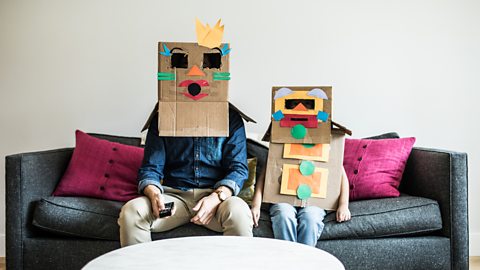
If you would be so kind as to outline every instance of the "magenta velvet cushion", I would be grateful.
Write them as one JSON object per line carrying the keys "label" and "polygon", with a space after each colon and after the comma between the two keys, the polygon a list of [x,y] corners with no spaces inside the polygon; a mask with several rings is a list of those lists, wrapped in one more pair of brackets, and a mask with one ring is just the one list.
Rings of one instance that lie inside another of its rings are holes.
{"label": "magenta velvet cushion", "polygon": [[55,196],[74,196],[91,197],[119,201],[127,201],[139,196],[137,190],[137,175],[143,159],[143,149],[139,147],[130,146],[96,138],[89,135],[77,129],[76,134],[76,146],[67,169],[56,189],[53,194]]}
{"label": "magenta velvet cushion", "polygon": [[415,138],[388,139],[375,140],[369,139],[346,139],[345,143],[344,160],[344,166],[349,180],[350,188],[350,201],[357,200],[390,197],[397,197],[401,194],[398,190],[407,161],[415,141]]}

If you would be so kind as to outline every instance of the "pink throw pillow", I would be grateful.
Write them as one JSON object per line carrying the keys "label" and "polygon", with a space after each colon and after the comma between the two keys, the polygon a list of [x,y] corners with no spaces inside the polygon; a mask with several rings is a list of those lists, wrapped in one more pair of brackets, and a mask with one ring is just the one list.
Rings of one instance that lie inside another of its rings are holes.
{"label": "pink throw pillow", "polygon": [[378,198],[391,197],[397,197],[401,194],[398,190],[406,164],[406,163],[416,139],[412,137],[411,138],[389,139],[382,139],[378,140],[368,139],[346,139],[345,143],[344,160],[344,167],[349,180],[350,188],[350,201],[357,200]]}
{"label": "pink throw pillow", "polygon": [[53,194],[55,196],[77,196],[98,198],[119,201],[127,201],[139,196],[137,189],[137,175],[142,162],[144,152],[142,148],[113,142],[93,137],[77,129],[76,134],[76,146],[67,169],[56,189]]}

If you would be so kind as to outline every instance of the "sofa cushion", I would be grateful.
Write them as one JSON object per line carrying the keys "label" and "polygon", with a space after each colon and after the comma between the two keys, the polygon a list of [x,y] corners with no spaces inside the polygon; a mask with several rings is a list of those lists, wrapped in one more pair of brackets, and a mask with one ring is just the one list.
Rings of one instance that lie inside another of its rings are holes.
{"label": "sofa cushion", "polygon": [[324,218],[325,227],[320,239],[343,239],[376,238],[394,236],[416,235],[436,231],[442,229],[442,221],[439,206],[437,202],[426,198],[403,195],[399,197],[358,201],[351,202],[349,206],[352,216],[350,221],[341,223],[337,223],[335,219],[335,212],[331,212]]}
{"label": "sofa cushion", "polygon": [[143,148],[112,142],[94,137],[77,130],[76,133],[76,146],[67,169],[60,182],[52,195],[59,196],[79,196],[90,197],[120,201],[127,201],[138,196],[137,189],[137,175],[143,159]]}
{"label": "sofa cushion", "polygon": [[344,161],[343,163],[350,185],[350,201],[377,198],[392,197],[397,197],[401,194],[398,190],[405,166],[416,138],[401,138],[397,139],[345,139]]}
{"label": "sofa cushion", "polygon": [[[119,228],[117,221],[123,202],[105,200],[92,198],[80,197],[58,197],[53,196],[42,198],[37,204],[34,212],[33,221],[33,225],[43,230],[59,235],[98,239],[119,241]],[[204,227],[190,223],[166,232],[158,233],[152,233],[152,239],[155,240],[177,237],[194,236],[219,235],[220,233],[209,230]],[[273,237],[268,211],[261,210],[261,214],[259,227],[254,229],[254,235],[262,237]]]}
{"label": "sofa cushion", "polygon": [[255,189],[256,179],[256,175],[257,159],[258,158],[254,157],[252,158],[248,158],[247,160],[248,168],[249,172],[247,180],[245,180],[241,189],[238,195],[237,196],[244,200],[248,205],[252,204],[253,197]]}
{"label": "sofa cushion", "polygon": [[[443,227],[437,202],[426,198],[407,196],[401,196],[396,198],[357,201],[350,204],[350,209],[352,213],[352,218],[349,222],[339,223],[335,222],[335,212],[331,212],[324,218],[325,227],[320,239],[341,239],[376,238],[394,236],[416,235],[439,230]],[[39,201],[34,212],[33,224],[42,229],[56,234],[79,237],[108,240],[119,240],[119,229],[117,221],[123,202],[118,202],[91,198],[69,197],[45,197]],[[211,231],[203,227],[192,224],[187,224],[166,232],[152,234],[153,240],[177,237],[205,235],[218,235],[219,233]],[[254,229],[254,235],[261,237],[273,237],[270,219],[268,212],[262,210],[259,227]]]}
{"label": "sofa cushion", "polygon": [[43,229],[54,233],[64,235],[109,240],[119,240],[119,229],[117,224],[117,220],[119,216],[120,210],[124,203],[122,202],[83,197],[60,197],[53,196],[42,198],[37,204],[34,212],[33,221],[33,225]]}

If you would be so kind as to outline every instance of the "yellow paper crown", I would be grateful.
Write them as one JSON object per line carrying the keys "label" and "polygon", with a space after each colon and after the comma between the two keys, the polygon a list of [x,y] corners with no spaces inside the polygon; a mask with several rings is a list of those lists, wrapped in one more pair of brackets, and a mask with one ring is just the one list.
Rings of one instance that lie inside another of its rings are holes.
{"label": "yellow paper crown", "polygon": [[196,20],[196,25],[197,41],[199,45],[204,46],[210,48],[220,47],[223,37],[224,25],[220,25],[221,21],[221,19],[220,18],[212,29],[208,24],[204,25],[202,24],[198,18]]}

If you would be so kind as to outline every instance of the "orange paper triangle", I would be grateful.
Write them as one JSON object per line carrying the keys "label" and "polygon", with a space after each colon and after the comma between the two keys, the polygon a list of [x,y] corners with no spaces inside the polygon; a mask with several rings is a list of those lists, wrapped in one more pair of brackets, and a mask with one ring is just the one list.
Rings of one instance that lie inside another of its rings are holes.
{"label": "orange paper triangle", "polygon": [[200,70],[197,65],[194,65],[187,74],[189,76],[205,76],[205,73]]}
{"label": "orange paper triangle", "polygon": [[300,103],[294,108],[293,109],[293,110],[300,111],[307,111],[308,109],[301,103]]}

